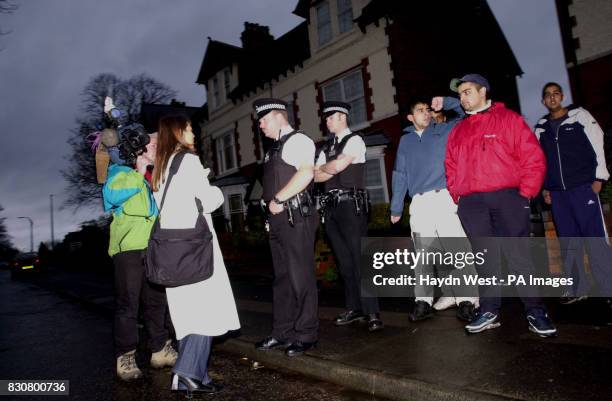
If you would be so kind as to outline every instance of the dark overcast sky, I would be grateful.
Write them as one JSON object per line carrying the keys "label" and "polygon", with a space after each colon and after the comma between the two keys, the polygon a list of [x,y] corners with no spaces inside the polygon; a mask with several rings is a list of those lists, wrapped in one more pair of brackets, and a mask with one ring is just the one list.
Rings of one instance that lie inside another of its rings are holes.
{"label": "dark overcast sky", "polygon": [[[12,15],[0,15],[0,28],[11,31],[10,35],[0,37],[0,156],[2,171],[0,175],[0,203],[5,209],[0,216],[7,218],[6,223],[16,245],[23,250],[29,248],[29,226],[25,220],[18,220],[16,216],[31,216],[35,224],[34,243],[50,240],[49,194],[54,194],[57,207],[65,200],[65,184],[59,171],[67,165],[64,158],[67,154],[66,140],[78,114],[81,90],[92,76],[104,72],[114,73],[123,78],[144,72],[178,90],[178,99],[198,107],[205,101],[204,88],[194,83],[207,43],[207,36],[238,45],[245,20],[270,26],[272,34],[277,38],[302,20],[291,13],[298,0],[184,0],[172,2],[165,0],[54,0],[34,1],[12,0],[20,8]],[[489,0],[491,5],[525,73],[518,81],[523,112],[532,125],[544,111],[539,102],[539,92],[543,82],[557,80],[568,86],[553,0]],[[101,206],[75,212],[71,209],[55,210],[55,238],[60,241],[67,232],[77,229],[80,222],[97,217],[102,213]]]}

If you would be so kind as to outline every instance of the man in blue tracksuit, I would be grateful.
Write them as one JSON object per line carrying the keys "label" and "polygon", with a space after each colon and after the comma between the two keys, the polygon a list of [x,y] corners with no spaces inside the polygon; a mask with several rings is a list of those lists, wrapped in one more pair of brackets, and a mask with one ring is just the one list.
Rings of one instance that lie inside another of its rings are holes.
{"label": "man in blue tracksuit", "polygon": [[[446,122],[438,123],[432,121],[428,102],[416,100],[411,105],[406,118],[413,124],[405,129],[398,148],[392,179],[391,222],[396,224],[400,219],[403,211],[406,192],[412,199],[410,206],[410,225],[415,247],[420,249],[463,252],[471,250],[457,213],[457,206],[453,201],[446,187],[445,167],[446,145],[449,134],[454,126],[465,114],[457,98],[447,97],[434,97],[431,103],[434,110],[453,110],[457,115]],[[461,320],[471,321],[478,302],[476,287],[461,286],[463,288],[444,288],[442,297],[433,305],[433,309],[441,310],[455,306],[459,307],[457,315]],[[433,315],[432,307],[434,291],[432,286],[415,285],[415,307],[409,318],[413,321],[423,320]],[[462,266],[451,267],[450,275],[476,274],[473,264]],[[427,275],[433,276],[433,266],[420,264],[414,267],[416,277]]]}
{"label": "man in blue tracksuit", "polygon": [[[604,134],[597,122],[587,110],[577,106],[562,107],[563,91],[559,84],[550,81],[542,89],[542,102],[549,112],[536,124],[535,131],[547,159],[547,172],[544,184],[543,196],[546,203],[550,204],[557,233],[561,240],[565,275],[574,279],[574,288],[565,294],[562,303],[571,303],[585,298],[590,287],[583,264],[583,247],[586,243],[592,275],[604,295],[610,296],[612,292],[612,274],[610,248],[605,240],[607,232],[598,195],[604,183],[610,178],[606,165],[603,143]],[[585,241],[576,239],[580,237],[590,237]]]}

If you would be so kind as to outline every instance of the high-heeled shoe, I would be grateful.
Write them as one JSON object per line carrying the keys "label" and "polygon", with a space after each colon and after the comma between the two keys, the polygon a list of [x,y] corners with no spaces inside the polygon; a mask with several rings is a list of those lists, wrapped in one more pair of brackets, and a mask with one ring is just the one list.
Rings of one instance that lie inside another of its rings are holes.
{"label": "high-heeled shoe", "polygon": [[174,374],[172,379],[171,392],[180,392],[185,393],[187,398],[192,398],[193,394],[208,393],[215,393],[220,391],[223,387],[221,384],[212,381],[208,383],[204,384],[199,380],[194,379]]}

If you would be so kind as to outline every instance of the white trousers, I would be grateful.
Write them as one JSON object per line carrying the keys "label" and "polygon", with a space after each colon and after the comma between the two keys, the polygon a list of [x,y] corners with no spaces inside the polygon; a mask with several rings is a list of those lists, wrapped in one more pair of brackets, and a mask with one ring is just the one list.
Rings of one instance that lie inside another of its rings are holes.
{"label": "white trousers", "polygon": [[[415,195],[412,199],[410,206],[410,225],[416,249],[434,249],[452,252],[470,252],[471,248],[457,213],[457,206],[453,201],[447,189],[442,189]],[[449,286],[442,287],[443,296],[454,297],[457,305],[464,301],[469,301],[477,305],[478,295],[477,287],[469,287],[462,284],[461,291]],[[431,305],[433,303],[434,287],[418,285],[415,288],[415,301],[424,301]],[[475,266],[471,264],[459,269],[452,269],[448,275],[462,279],[463,275],[476,275]],[[421,264],[415,267],[415,274],[418,280],[419,275],[434,275],[434,266]],[[444,238],[463,238],[464,240],[455,239],[445,241]]]}
{"label": "white trousers", "polygon": [[413,197],[409,208],[410,216],[410,225],[412,233],[424,237],[466,237],[466,236],[457,213],[457,206],[453,201],[447,189],[443,189],[438,191],[430,191],[422,194],[418,194]]}

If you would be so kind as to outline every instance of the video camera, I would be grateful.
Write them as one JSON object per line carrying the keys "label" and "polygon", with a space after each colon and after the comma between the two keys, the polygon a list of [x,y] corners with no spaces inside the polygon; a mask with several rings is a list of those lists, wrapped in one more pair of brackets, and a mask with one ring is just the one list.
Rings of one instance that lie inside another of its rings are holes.
{"label": "video camera", "polygon": [[128,119],[125,111],[114,106],[112,99],[107,97],[105,101],[105,122],[108,128],[103,131],[101,142],[108,148],[110,153],[115,146],[118,151],[118,156],[124,164],[133,166],[138,156],[146,151],[146,147],[150,140],[149,136],[142,125],[138,123],[134,123],[126,124]]}

